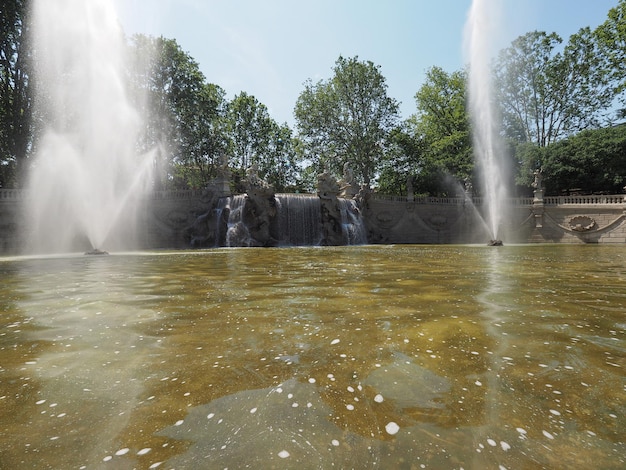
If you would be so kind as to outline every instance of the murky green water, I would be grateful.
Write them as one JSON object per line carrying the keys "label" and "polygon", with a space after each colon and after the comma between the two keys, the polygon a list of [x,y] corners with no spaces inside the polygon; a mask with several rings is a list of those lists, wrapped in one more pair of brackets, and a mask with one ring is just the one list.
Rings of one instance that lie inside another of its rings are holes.
{"label": "murky green water", "polygon": [[626,248],[601,246],[507,246],[499,248],[459,246],[392,246],[331,248],[249,249],[37,259],[0,259],[0,469],[263,468],[463,468],[467,469],[622,468],[626,465]]}

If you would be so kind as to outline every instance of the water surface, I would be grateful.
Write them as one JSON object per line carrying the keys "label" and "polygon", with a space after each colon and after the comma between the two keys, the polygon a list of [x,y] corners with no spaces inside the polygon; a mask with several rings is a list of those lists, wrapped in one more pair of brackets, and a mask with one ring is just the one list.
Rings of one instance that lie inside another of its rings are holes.
{"label": "water surface", "polygon": [[416,468],[624,468],[626,451],[626,252],[622,246],[396,246],[321,248],[227,249],[193,252],[116,254],[100,257],[79,256],[0,259],[0,468],[114,468]]}

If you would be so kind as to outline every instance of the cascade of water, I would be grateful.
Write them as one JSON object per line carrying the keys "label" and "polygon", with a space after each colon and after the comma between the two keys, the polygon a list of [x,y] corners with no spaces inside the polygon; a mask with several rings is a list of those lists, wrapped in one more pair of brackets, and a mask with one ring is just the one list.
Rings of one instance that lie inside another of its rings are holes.
{"label": "cascade of water", "polygon": [[359,245],[367,243],[367,234],[364,222],[356,202],[352,199],[339,199],[340,208],[342,223],[342,227],[343,237],[346,245]]}
{"label": "cascade of water", "polygon": [[244,206],[246,198],[246,195],[237,195],[231,197],[225,198],[225,207],[229,212],[228,216],[227,229],[225,240],[225,245],[228,247],[233,247],[250,246],[250,234],[242,219]]}
{"label": "cascade of water", "polygon": [[103,0],[61,0],[57,1],[37,0],[33,3],[34,36],[38,114],[44,117],[45,130],[30,172],[28,184],[31,195],[27,209],[29,225],[29,248],[34,251],[60,252],[95,247],[131,248],[123,243],[130,241],[141,194],[148,189],[151,181],[152,155],[138,155],[136,149],[138,134],[143,121],[130,100],[126,79],[125,41],[111,1]]}
{"label": "cascade of water", "polygon": [[493,52],[495,29],[500,25],[497,2],[493,0],[473,0],[468,16],[465,28],[465,44],[469,67],[468,88],[475,158],[480,171],[484,194],[485,208],[485,217],[490,230],[490,237],[496,241],[501,235],[500,230],[505,212],[503,206],[507,196],[502,163],[502,149],[498,139],[497,121],[492,99],[490,58]]}
{"label": "cascade of water", "polygon": [[279,233],[281,234],[280,244],[286,246],[312,246],[319,245],[322,237],[321,230],[321,215],[319,198],[300,194],[277,194],[276,198],[278,202]]}

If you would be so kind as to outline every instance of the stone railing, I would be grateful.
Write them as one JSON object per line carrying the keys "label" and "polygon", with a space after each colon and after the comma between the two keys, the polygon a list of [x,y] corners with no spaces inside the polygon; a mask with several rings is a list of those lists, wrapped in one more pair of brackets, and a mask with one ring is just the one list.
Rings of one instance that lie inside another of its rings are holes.
{"label": "stone railing", "polygon": [[20,189],[0,189],[0,201],[18,201],[24,199],[26,192]]}
{"label": "stone railing", "polygon": [[[573,196],[548,196],[543,198],[543,204],[552,206],[571,205],[617,205],[626,203],[626,195],[618,194],[616,195],[595,195]],[[467,199],[462,197],[416,197],[411,201],[406,196],[384,195],[372,192],[371,197],[376,200],[395,202],[411,202],[423,204],[462,205],[467,204]],[[180,200],[191,199],[203,196],[204,190],[200,189],[178,190],[154,191],[147,197],[157,200]],[[0,201],[20,201],[25,199],[28,191],[20,189],[0,189]],[[533,206],[533,197],[530,198],[508,198],[505,205],[518,206]],[[484,198],[475,196],[472,200],[472,205],[479,206],[484,203]],[[313,193],[298,193],[302,196],[317,196]]]}
{"label": "stone railing", "polygon": [[146,196],[152,199],[159,200],[176,200],[191,199],[202,196],[205,190],[199,189],[191,189],[189,190],[176,190],[154,191]]}
{"label": "stone railing", "polygon": [[[419,204],[430,204],[453,205],[464,205],[468,204],[468,199],[463,197],[416,197],[412,200],[409,200],[406,196],[384,195],[373,193],[371,194],[372,199],[377,200],[395,202],[413,202]],[[531,206],[533,203],[533,198],[507,198],[505,204],[512,206]],[[480,206],[484,204],[484,197],[473,197],[471,200],[471,204],[475,206]]]}
{"label": "stone railing", "polygon": [[574,204],[581,205],[607,205],[624,204],[626,195],[587,195],[585,196],[552,196],[544,197],[543,201],[545,205],[570,205]]}

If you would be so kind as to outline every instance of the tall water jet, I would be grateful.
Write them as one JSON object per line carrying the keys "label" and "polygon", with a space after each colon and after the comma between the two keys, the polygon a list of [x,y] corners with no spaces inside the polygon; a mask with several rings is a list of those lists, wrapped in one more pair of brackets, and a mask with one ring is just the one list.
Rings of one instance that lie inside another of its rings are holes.
{"label": "tall water jet", "polygon": [[129,248],[140,194],[148,189],[150,178],[151,156],[138,154],[136,142],[143,122],[130,97],[125,39],[111,1],[105,0],[34,0],[32,13],[37,115],[41,120],[44,130],[36,149],[36,155],[28,180],[29,198],[27,210],[28,226],[28,249],[37,252],[64,252],[104,247]]}
{"label": "tall water jet", "polygon": [[490,63],[496,42],[496,29],[501,23],[498,10],[498,2],[494,0],[473,0],[468,16],[464,33],[465,51],[469,64],[468,91],[475,159],[481,174],[482,189],[485,210],[483,215],[490,230],[491,243],[498,244],[505,213],[504,206],[507,196],[505,181],[502,146],[499,139],[497,113],[495,112],[492,94],[492,75]]}

